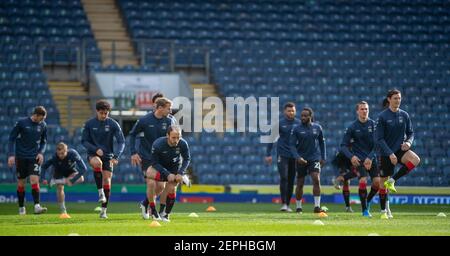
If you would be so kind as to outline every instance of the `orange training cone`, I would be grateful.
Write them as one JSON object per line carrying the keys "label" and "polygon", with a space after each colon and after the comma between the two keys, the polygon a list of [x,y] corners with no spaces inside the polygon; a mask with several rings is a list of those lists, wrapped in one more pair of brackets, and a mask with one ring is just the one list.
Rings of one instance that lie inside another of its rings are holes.
{"label": "orange training cone", "polygon": [[321,218],[325,218],[329,216],[325,213],[325,212],[321,212],[317,215]]}
{"label": "orange training cone", "polygon": [[161,225],[159,222],[154,220],[154,222],[153,220],[149,226],[152,227],[160,227]]}
{"label": "orange training cone", "polygon": [[208,212],[215,212],[216,210],[216,208],[212,206],[210,206],[205,210]]}
{"label": "orange training cone", "polygon": [[61,213],[63,214],[60,214],[59,218],[62,219],[69,219],[72,217],[66,213]]}

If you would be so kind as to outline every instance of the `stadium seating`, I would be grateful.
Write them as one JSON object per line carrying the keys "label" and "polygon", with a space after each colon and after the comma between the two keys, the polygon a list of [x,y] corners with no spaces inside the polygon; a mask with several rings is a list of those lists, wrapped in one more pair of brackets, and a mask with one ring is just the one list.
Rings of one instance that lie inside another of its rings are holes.
{"label": "stadium seating", "polygon": [[[301,107],[310,105],[315,111],[317,120],[324,128],[329,160],[337,150],[345,128],[354,117],[354,102],[364,99],[370,103],[372,119],[381,109],[380,104],[388,89],[397,88],[403,92],[404,99],[402,107],[411,114],[417,137],[415,148],[424,161],[414,172],[421,175],[416,178],[412,175],[400,183],[407,185],[448,185],[448,178],[439,179],[427,178],[431,166],[440,170],[449,164],[441,159],[448,157],[449,135],[448,116],[450,97],[448,91],[449,77],[449,41],[448,26],[450,18],[445,9],[449,7],[447,2],[422,0],[404,1],[385,0],[381,1],[310,1],[304,2],[271,0],[262,2],[248,1],[229,1],[224,3],[213,1],[146,1],[118,0],[131,35],[136,39],[166,39],[175,41],[175,48],[189,45],[209,48],[212,76],[223,96],[279,96],[281,102],[294,101]],[[206,153],[209,157],[194,160],[198,155],[193,153],[193,168],[201,183],[268,183],[277,179],[277,172],[268,172],[272,180],[257,174],[235,179],[230,173],[242,171],[252,174],[254,167],[262,166],[265,145],[255,143],[249,135],[227,135],[216,139],[207,134],[201,134],[200,139],[191,141],[193,151]],[[322,171],[322,180],[329,183],[336,170],[329,163]],[[222,158],[228,169],[221,165],[221,171],[217,172],[217,165]],[[186,59],[180,49],[180,61]],[[219,143],[220,147],[210,146]]]}
{"label": "stadium seating", "polygon": [[[75,139],[70,138],[68,131],[60,126],[59,114],[48,87],[47,78],[40,64],[39,51],[41,47],[52,47],[54,52],[45,55],[44,63],[63,63],[68,64],[74,61],[74,47],[80,47],[83,39],[93,40],[92,34],[89,23],[79,0],[66,1],[58,0],[49,1],[43,0],[33,1],[29,0],[19,1],[7,0],[0,2],[0,86],[2,102],[0,116],[1,130],[2,134],[1,138],[2,146],[0,152],[1,161],[0,168],[0,182],[6,181],[11,182],[15,181],[15,176],[6,165],[8,136],[14,124],[19,118],[29,116],[35,106],[42,105],[46,107],[48,114],[46,121],[48,125],[48,144],[45,159],[50,158],[54,152],[56,143],[62,141],[76,146],[79,144],[72,144]],[[88,51],[93,51],[98,55],[98,47],[87,43]],[[100,60],[94,58],[87,61],[94,63]]]}

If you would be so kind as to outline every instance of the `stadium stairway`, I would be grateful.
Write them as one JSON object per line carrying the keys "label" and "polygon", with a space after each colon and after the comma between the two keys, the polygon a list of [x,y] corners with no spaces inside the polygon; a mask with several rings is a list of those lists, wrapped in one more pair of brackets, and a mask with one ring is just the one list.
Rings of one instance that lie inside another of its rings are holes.
{"label": "stadium stairway", "polygon": [[[82,4],[92,28],[94,36],[102,53],[102,65],[105,66],[113,64],[112,52],[115,48],[115,64],[120,67],[120,66],[131,65],[136,67],[139,63],[134,53],[133,45],[125,27],[119,10],[118,9],[114,0],[81,0]],[[115,45],[113,50],[113,41]]]}
{"label": "stadium stairway", "polygon": [[49,88],[60,114],[60,118],[61,126],[69,130],[71,134],[76,127],[82,127],[85,121],[92,115],[92,111],[90,107],[88,99],[76,99],[72,100],[71,104],[70,113],[69,112],[69,101],[68,103],[69,96],[88,96],[88,92],[84,88],[80,82],[76,81],[49,81]]}
{"label": "stadium stairway", "polygon": [[[193,90],[197,89],[201,89],[202,91],[202,101],[209,97],[216,97],[221,98],[214,84],[191,84]],[[224,130],[228,127],[233,127],[233,124],[231,120],[224,120]],[[206,115],[214,108],[211,108],[207,109],[203,109],[202,116],[204,121],[205,114]],[[208,126],[204,126],[205,129],[212,129],[213,127]],[[225,110],[225,106],[223,106],[224,108],[224,112]],[[225,116],[224,119],[226,118]]]}

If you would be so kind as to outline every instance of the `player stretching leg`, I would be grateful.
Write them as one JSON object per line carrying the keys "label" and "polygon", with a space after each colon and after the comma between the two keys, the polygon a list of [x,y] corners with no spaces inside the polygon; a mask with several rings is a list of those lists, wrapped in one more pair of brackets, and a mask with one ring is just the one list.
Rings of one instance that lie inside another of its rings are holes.
{"label": "player stretching leg", "polygon": [[[393,192],[397,192],[394,185],[396,180],[412,171],[420,162],[419,156],[410,149],[414,139],[414,134],[412,124],[408,113],[400,109],[401,99],[401,93],[397,90],[390,90],[386,98],[389,103],[389,107],[384,110],[379,114],[376,126],[375,138],[379,151],[381,166],[380,174],[381,178],[380,189],[380,205],[382,210],[382,214],[381,218],[385,219],[393,217],[391,211],[386,209],[386,204],[388,204],[387,189]],[[394,174],[394,168],[398,163],[402,165],[398,172]]]}
{"label": "player stretching leg", "polygon": [[367,173],[369,173],[375,188],[379,182],[379,175],[377,166],[375,162],[375,146],[374,139],[375,121],[369,118],[369,106],[367,102],[361,100],[356,106],[357,118],[346,130],[340,146],[340,151],[351,164],[351,172],[343,176],[336,178],[337,182],[351,178],[356,176],[359,177],[359,195],[361,203],[363,216],[372,217],[367,207]]}
{"label": "player stretching leg", "polygon": [[[124,149],[125,145],[125,139],[119,124],[113,119],[108,116],[112,106],[105,100],[101,100],[96,103],[96,117],[92,118],[85,123],[82,135],[82,144],[87,149],[88,155],[88,161],[94,171],[94,176],[99,194],[99,202],[103,205],[100,214],[100,218],[107,218],[106,212],[111,192],[111,182],[113,170],[113,165],[118,165],[118,160]],[[114,152],[113,145],[114,137],[118,145],[118,149]]]}
{"label": "player stretching leg", "polygon": [[342,192],[346,208],[346,212],[354,212],[350,205],[350,180],[358,176],[357,171],[352,165],[350,159],[347,158],[342,152],[338,152],[332,162],[333,166],[337,168],[339,172],[339,176],[333,181],[334,187],[338,190],[342,189]]}
{"label": "player stretching leg", "polygon": [[67,213],[65,205],[65,200],[64,185],[66,184],[70,186],[74,184],[82,183],[84,180],[83,174],[88,170],[84,162],[81,158],[78,152],[74,149],[68,149],[68,147],[65,143],[59,142],[56,148],[56,154],[50,159],[45,162],[42,167],[42,172],[43,184],[46,185],[48,184],[45,174],[46,170],[52,165],[54,169],[53,177],[50,181],[50,187],[56,184],[57,188],[57,196],[58,204],[60,208],[60,218],[66,219],[67,218],[72,218]]}
{"label": "player stretching leg", "polygon": [[290,140],[290,145],[291,151],[297,160],[297,185],[296,190],[297,212],[302,212],[302,207],[301,202],[303,195],[304,180],[307,173],[309,173],[312,179],[313,186],[314,206],[314,213],[320,213],[326,215],[320,206],[321,193],[320,182],[320,173],[321,167],[325,164],[326,158],[325,140],[323,135],[322,128],[320,125],[313,122],[313,110],[310,108],[304,108],[301,113],[301,124],[293,128]]}
{"label": "player stretching leg", "polygon": [[[177,123],[176,119],[170,114],[171,112],[172,102],[166,98],[162,97],[158,97],[155,102],[155,106],[154,110],[138,120],[133,127],[130,134],[131,161],[132,165],[140,165],[144,175],[144,177],[147,181],[146,172],[150,166],[151,160],[151,148],[153,143],[157,138],[164,137],[167,133],[168,127]],[[149,219],[148,207],[149,203],[148,196],[149,190],[144,200],[139,204],[142,212],[143,219]],[[156,185],[156,195],[160,195],[165,186],[165,182],[159,181]],[[135,146],[136,138],[140,134],[140,144],[138,152]],[[165,199],[160,198],[161,203],[160,210],[165,207]]]}
{"label": "player stretching leg", "polygon": [[27,118],[21,119],[16,123],[10,134],[8,149],[9,150],[8,165],[11,169],[16,164],[17,186],[17,191],[19,207],[19,215],[26,215],[26,209],[24,204],[25,198],[25,192],[26,178],[30,176],[30,181],[32,189],[32,194],[34,202],[34,213],[37,214],[45,213],[47,208],[40,206],[40,188],[39,183],[40,167],[44,160],[44,154],[46,146],[47,134],[47,126],[44,120],[45,120],[47,112],[43,106],[37,106],[34,110],[32,116]]}
{"label": "player stretching leg", "polygon": [[[300,119],[295,118],[296,110],[294,103],[289,102],[284,105],[284,117],[281,118],[278,124],[279,128],[279,137],[277,140],[277,160],[278,170],[280,177],[280,193],[282,206],[280,210],[283,211],[292,212],[292,210],[289,206],[293,191],[296,168],[295,158],[293,156],[289,148],[289,140],[292,128],[295,126],[300,124]],[[273,143],[269,143],[267,146],[265,161],[268,165],[272,165],[272,159],[271,152],[273,147]]]}
{"label": "player stretching leg", "polygon": [[[150,195],[148,198],[150,202],[150,207],[152,215],[155,220],[161,219],[166,222],[170,221],[169,217],[176,199],[176,191],[177,185],[183,181],[183,176],[190,162],[190,154],[189,147],[186,141],[181,138],[181,128],[175,125],[168,128],[166,137],[161,137],[154,142],[152,148],[152,163],[147,172],[149,191],[150,189]],[[154,202],[155,189],[157,181],[167,181],[167,185],[165,189],[167,192],[166,206],[160,217],[153,203],[152,207],[152,201]]]}

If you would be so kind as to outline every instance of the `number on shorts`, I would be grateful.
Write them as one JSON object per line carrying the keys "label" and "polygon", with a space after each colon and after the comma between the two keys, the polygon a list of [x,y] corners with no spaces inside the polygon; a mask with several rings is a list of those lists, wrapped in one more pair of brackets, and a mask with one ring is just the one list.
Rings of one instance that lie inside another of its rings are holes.
{"label": "number on shorts", "polygon": [[320,170],[320,162],[315,162],[314,168],[318,170]]}

